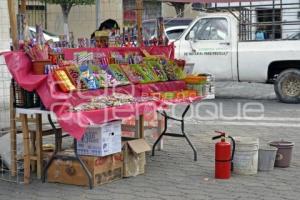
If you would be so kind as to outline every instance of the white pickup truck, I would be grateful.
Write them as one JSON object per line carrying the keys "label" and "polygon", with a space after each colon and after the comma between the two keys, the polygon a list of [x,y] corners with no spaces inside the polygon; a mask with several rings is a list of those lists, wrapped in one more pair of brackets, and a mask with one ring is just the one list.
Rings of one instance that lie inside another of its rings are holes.
{"label": "white pickup truck", "polygon": [[264,83],[274,83],[274,89],[279,100],[286,103],[300,103],[300,40],[296,41],[280,40],[270,40],[258,41],[254,40],[244,41],[240,40],[239,26],[239,22],[230,12],[220,12],[216,13],[208,13],[203,16],[196,18],[179,38],[174,42],[175,48],[175,57],[186,60],[188,66],[192,66],[190,70],[194,73],[210,73],[215,75],[217,81],[238,81]]}

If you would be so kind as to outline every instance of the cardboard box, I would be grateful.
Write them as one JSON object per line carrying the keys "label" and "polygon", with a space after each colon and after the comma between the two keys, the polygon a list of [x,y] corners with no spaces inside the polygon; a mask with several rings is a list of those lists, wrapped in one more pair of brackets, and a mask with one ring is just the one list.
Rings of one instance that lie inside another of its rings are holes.
{"label": "cardboard box", "polygon": [[102,156],[104,156],[116,153],[121,152],[121,121],[114,121],[112,122],[106,123],[101,125],[93,126],[88,127],[84,136],[82,140],[77,142],[77,151],[79,155]]}
{"label": "cardboard box", "polygon": [[145,168],[146,162],[145,153],[146,151],[150,151],[151,149],[147,142],[143,139],[137,139],[123,138],[122,144],[123,158],[124,159],[123,166],[123,176],[126,177],[136,176],[140,174],[144,174],[145,172]]}
{"label": "cardboard box", "polygon": [[[123,178],[123,157],[122,153],[115,154],[103,157],[81,156],[81,158],[88,168],[92,175],[93,186],[98,186],[107,183]],[[53,161],[53,162],[49,168],[48,173],[48,182],[51,182],[84,186],[89,186],[88,179],[82,167],[78,161],[75,161],[58,159]]]}

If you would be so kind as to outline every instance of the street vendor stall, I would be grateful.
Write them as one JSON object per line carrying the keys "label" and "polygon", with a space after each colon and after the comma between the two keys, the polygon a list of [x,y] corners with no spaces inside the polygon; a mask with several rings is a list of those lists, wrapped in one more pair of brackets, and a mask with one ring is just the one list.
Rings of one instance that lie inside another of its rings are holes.
{"label": "street vendor stall", "polygon": [[[88,179],[88,183],[90,187],[94,186],[96,180],[93,174],[82,160],[81,156],[89,152],[95,156],[107,156],[100,152],[103,150],[79,149],[84,146],[84,141],[88,141],[87,128],[92,126],[110,123],[116,120],[124,119],[133,116],[140,116],[141,122],[143,114],[165,109],[170,104],[186,103],[187,107],[181,120],[183,128],[184,117],[192,102],[201,100],[202,93],[200,97],[197,91],[188,89],[184,80],[185,76],[181,68],[172,60],[173,54],[173,46],[165,47],[131,48],[92,48],[62,49],[65,59],[37,67],[43,67],[42,74],[36,74],[34,62],[33,63],[24,51],[4,53],[7,65],[16,83],[27,91],[36,91],[43,104],[43,108],[52,112],[56,115],[59,124],[62,130],[74,138],[74,145],[75,155],[60,155],[57,140],[54,153],[46,164],[42,174],[43,180],[46,178],[48,169],[56,159],[67,159],[79,161]],[[25,170],[24,176],[25,182],[29,183],[30,173],[30,156],[28,144],[28,129],[26,112],[22,111],[24,142],[24,166]],[[197,152],[182,128],[182,137],[185,137],[193,149],[194,153],[194,159],[197,160]],[[136,138],[143,138],[143,124],[139,124]],[[153,147],[153,152],[156,145],[164,135],[179,136],[174,134],[167,134],[165,130]],[[163,113],[166,121],[173,118]],[[113,155],[120,150],[109,152]],[[56,141],[60,136],[56,134]]]}

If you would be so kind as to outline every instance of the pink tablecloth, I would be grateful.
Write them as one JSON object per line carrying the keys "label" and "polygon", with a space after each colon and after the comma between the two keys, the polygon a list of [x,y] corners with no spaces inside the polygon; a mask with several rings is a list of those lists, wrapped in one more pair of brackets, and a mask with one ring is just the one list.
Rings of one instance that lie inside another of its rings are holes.
{"label": "pink tablecloth", "polygon": [[9,70],[13,77],[20,86],[29,91],[37,91],[45,107],[55,113],[62,128],[77,139],[81,139],[85,131],[85,128],[91,124],[98,124],[113,120],[139,115],[153,111],[164,105],[161,101],[154,101],[136,104],[125,105],[117,107],[113,107],[91,111],[74,113],[68,111],[70,107],[84,101],[92,96],[97,96],[103,94],[108,94],[114,91],[124,93],[131,94],[135,96],[140,96],[145,92],[168,91],[172,91],[186,88],[184,81],[161,82],[161,83],[142,84],[123,86],[112,89],[105,90],[101,89],[77,93],[62,93],[55,84],[52,76],[40,75],[33,75],[31,62],[24,52],[9,52],[4,54],[5,59]]}
{"label": "pink tablecloth", "polygon": [[[141,54],[142,53],[140,48],[134,47],[125,47],[127,48],[121,47],[115,47],[111,48],[75,48],[63,49],[63,52],[65,56],[65,59],[70,60],[74,59],[73,58],[73,54],[76,52],[86,51],[91,52],[100,52],[105,53],[108,57],[110,52],[119,52],[122,54],[124,54],[126,52],[136,52]],[[163,55],[167,57],[168,58],[174,59],[174,48],[173,43],[172,45],[166,46],[160,46],[144,47],[143,49],[147,50],[148,53],[152,55]]]}

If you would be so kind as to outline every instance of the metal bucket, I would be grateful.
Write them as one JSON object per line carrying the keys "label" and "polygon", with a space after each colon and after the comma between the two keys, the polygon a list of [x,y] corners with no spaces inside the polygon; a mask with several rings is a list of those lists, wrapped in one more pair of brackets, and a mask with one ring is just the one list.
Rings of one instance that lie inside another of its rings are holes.
{"label": "metal bucket", "polygon": [[266,147],[261,147],[259,150],[258,171],[270,171],[274,169],[274,165],[276,157],[276,154],[278,149],[276,147],[268,146]]}

